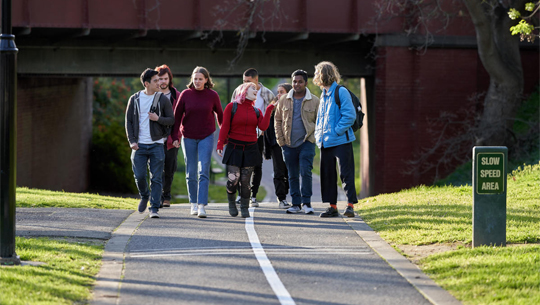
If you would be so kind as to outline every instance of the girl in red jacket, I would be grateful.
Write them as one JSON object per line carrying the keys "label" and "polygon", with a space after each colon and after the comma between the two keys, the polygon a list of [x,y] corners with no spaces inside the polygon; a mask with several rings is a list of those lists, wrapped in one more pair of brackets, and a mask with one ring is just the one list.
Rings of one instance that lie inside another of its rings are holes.
{"label": "girl in red jacket", "polygon": [[[223,122],[219,135],[217,146],[217,153],[223,157],[222,163],[227,165],[227,191],[230,215],[234,217],[238,215],[238,212],[235,201],[237,188],[240,181],[240,205],[242,218],[250,217],[248,209],[250,192],[250,182],[252,173],[255,166],[262,164],[262,157],[258,149],[256,127],[263,131],[269,127],[270,115],[264,116],[261,111],[253,106],[257,96],[257,90],[255,85],[251,82],[240,85],[236,90],[237,94],[232,103],[230,103],[225,107]],[[265,113],[270,114],[274,108],[274,100],[267,108]],[[223,153],[223,147],[227,143],[225,153]]]}

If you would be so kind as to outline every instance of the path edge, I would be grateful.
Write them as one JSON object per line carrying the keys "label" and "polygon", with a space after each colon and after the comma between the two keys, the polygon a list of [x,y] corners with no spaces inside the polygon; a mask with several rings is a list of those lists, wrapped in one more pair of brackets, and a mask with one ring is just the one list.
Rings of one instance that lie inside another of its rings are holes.
{"label": "path edge", "polygon": [[89,303],[93,305],[105,305],[118,304],[120,297],[120,287],[122,280],[124,267],[125,249],[135,231],[146,217],[148,213],[142,214],[135,211],[126,218],[123,223],[114,230],[111,234],[111,239],[106,243],[102,259],[102,265],[99,272],[96,277],[96,281],[92,292],[93,298]]}
{"label": "path edge", "polygon": [[345,222],[382,258],[414,287],[430,302],[435,305],[461,305],[462,303],[449,293],[438,285],[415,265],[397,251],[384,240],[370,227],[359,217],[353,218],[344,218]]}

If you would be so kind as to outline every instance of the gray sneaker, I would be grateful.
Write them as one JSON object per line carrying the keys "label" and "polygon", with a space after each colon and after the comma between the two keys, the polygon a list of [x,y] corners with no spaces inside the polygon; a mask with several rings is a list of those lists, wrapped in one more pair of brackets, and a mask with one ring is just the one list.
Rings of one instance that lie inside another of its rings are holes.
{"label": "gray sneaker", "polygon": [[159,214],[157,213],[159,212],[151,212],[150,214],[150,218],[160,218]]}
{"label": "gray sneaker", "polygon": [[301,207],[296,205],[291,207],[286,210],[286,213],[295,214],[300,212],[301,211]]}
{"label": "gray sneaker", "polygon": [[254,197],[252,198],[251,199],[251,207],[259,207],[259,203],[258,203],[256,198]]}
{"label": "gray sneaker", "polygon": [[291,207],[291,206],[286,200],[283,200],[279,201],[279,208],[282,209],[287,209]]}

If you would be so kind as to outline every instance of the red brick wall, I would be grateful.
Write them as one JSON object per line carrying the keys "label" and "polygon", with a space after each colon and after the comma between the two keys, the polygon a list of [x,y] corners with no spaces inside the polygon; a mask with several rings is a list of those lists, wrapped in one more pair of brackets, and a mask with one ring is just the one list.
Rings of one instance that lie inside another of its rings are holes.
{"label": "red brick wall", "polygon": [[[380,47],[378,53],[375,86],[375,136],[374,140],[375,150],[375,194],[391,192],[421,184],[431,184],[435,175],[434,171],[421,174],[415,171],[411,174],[403,173],[408,167],[407,161],[414,160],[422,151],[422,147],[432,147],[434,139],[429,130],[428,118],[437,118],[442,111],[455,113],[470,104],[468,100],[474,94],[486,91],[489,84],[489,77],[482,64],[475,49],[430,49],[423,55],[418,55],[416,51],[401,47]],[[529,94],[538,83],[538,53],[534,56],[531,51],[524,51],[525,94]],[[439,172],[439,177],[444,177],[454,169],[448,168]],[[463,153],[470,153],[472,149]]]}
{"label": "red brick wall", "polygon": [[86,190],[88,186],[88,172],[89,150],[92,128],[92,78],[18,77],[17,106],[17,185],[35,188],[81,192]]}

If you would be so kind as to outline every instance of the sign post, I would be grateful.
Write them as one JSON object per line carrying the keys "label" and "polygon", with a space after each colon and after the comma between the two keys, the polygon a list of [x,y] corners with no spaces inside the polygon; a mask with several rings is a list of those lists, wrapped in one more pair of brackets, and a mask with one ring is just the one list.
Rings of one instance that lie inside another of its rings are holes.
{"label": "sign post", "polygon": [[506,206],[507,184],[507,147],[478,147],[473,147],[473,247],[485,245],[490,246],[506,246]]}

